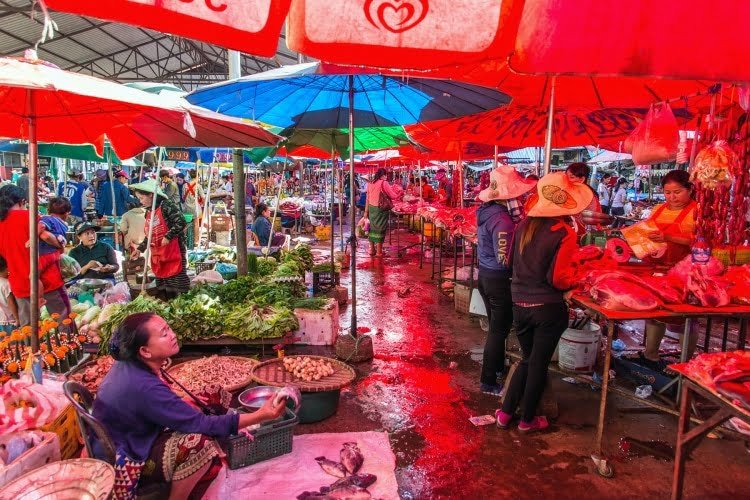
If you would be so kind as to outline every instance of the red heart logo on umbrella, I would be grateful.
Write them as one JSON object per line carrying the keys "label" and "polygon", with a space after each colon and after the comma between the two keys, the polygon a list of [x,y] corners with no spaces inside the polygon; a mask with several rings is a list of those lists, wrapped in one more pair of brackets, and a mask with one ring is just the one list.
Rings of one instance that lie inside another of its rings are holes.
{"label": "red heart logo on umbrella", "polygon": [[383,28],[394,33],[400,33],[408,30],[419,24],[426,17],[429,6],[426,0],[366,0],[364,7],[365,15],[369,22],[377,28]]}

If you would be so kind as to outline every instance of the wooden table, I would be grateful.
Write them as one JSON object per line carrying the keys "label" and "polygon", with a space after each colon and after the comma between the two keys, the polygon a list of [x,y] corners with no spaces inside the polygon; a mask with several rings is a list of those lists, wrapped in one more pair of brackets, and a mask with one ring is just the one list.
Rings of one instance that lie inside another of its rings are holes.
{"label": "wooden table", "polygon": [[[680,411],[676,444],[675,461],[671,496],[672,500],[678,500],[682,498],[685,475],[685,469],[686,461],[690,453],[710,431],[721,425],[732,417],[737,417],[750,425],[750,411],[735,405],[727,398],[697,381],[683,374],[683,382],[681,390]],[[696,394],[702,396],[718,407],[717,411],[710,417],[702,423],[690,429],[691,398]]]}

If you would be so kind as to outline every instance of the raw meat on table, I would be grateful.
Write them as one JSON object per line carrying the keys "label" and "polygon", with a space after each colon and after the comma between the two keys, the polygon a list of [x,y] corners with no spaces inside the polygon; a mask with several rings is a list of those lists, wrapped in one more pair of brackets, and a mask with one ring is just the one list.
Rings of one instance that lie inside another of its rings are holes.
{"label": "raw meat on table", "polygon": [[697,299],[700,305],[707,307],[719,307],[728,305],[731,301],[725,285],[719,280],[714,279],[707,275],[705,270],[699,266],[694,266],[689,277],[687,287],[689,292]]}
{"label": "raw meat on table", "polygon": [[607,309],[625,311],[629,310],[646,311],[657,309],[661,304],[658,298],[650,291],[626,279],[614,277],[605,277],[595,282],[590,291],[590,295],[598,304]]}

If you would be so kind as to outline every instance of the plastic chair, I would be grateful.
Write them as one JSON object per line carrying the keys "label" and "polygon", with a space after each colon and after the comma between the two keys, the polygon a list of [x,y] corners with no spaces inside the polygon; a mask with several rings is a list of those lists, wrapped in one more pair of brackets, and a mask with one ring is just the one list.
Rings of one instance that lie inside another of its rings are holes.
{"label": "plastic chair", "polygon": [[[79,425],[86,449],[89,457],[105,461],[111,465],[115,463],[116,452],[114,443],[108,434],[102,423],[91,414],[93,406],[94,397],[89,390],[79,383],[67,380],[63,385],[64,394],[75,408]],[[164,483],[137,488],[136,497],[140,500],[155,500],[165,498],[169,495],[170,484]],[[94,446],[95,442],[98,446]]]}
{"label": "plastic chair", "polygon": [[[94,398],[90,391],[82,385],[76,382],[70,381],[66,381],[63,385],[64,394],[75,408],[79,425],[87,452],[90,457],[105,461],[111,465],[115,464],[115,445],[101,422],[91,414]],[[97,448],[93,445],[98,444]]]}

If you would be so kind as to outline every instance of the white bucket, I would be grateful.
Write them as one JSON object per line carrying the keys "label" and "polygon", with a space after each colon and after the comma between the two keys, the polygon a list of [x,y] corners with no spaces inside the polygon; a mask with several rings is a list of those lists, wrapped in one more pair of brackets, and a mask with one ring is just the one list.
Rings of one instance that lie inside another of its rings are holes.
{"label": "white bucket", "polygon": [[585,330],[567,329],[563,334],[558,345],[559,356],[558,363],[560,368],[564,370],[573,371],[581,373],[592,373],[596,361],[601,337],[599,324],[589,323]]}

